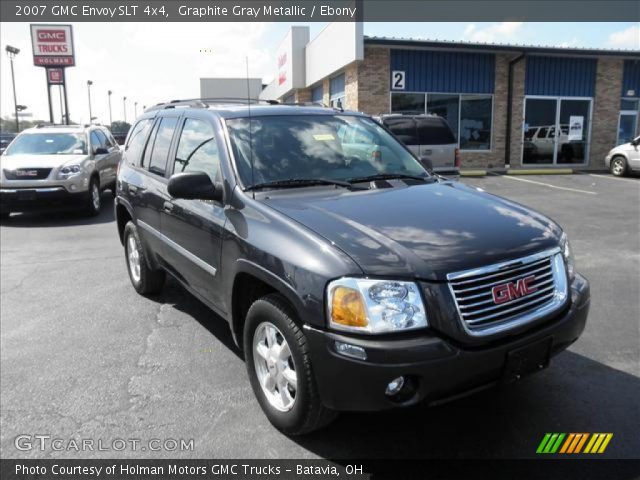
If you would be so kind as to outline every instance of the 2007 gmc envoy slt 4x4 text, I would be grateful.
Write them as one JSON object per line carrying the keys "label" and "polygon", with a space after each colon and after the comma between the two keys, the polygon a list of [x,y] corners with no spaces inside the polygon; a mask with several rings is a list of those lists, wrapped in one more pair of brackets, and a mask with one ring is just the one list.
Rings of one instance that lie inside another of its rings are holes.
{"label": "2007 gmc envoy slt 4x4 text", "polygon": [[287,434],[303,434],[326,425],[340,411],[372,411],[424,403],[437,404],[547,367],[551,357],[571,345],[584,329],[590,302],[589,282],[576,272],[568,239],[559,226],[547,217],[520,205],[430,173],[428,158],[418,159],[384,127],[362,114],[320,107],[205,100],[175,101],[149,108],[130,129],[117,179],[116,217],[131,282],[141,295],[160,291],[167,273],[228,322],[237,345],[243,350],[251,385],[268,419]]}

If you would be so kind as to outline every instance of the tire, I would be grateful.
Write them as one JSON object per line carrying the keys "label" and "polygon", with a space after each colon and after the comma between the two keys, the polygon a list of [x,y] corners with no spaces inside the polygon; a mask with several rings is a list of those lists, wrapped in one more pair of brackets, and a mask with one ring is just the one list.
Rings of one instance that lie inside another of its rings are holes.
{"label": "tire", "polygon": [[[165,279],[165,272],[162,270],[152,270],[148,265],[146,259],[146,255],[138,234],[137,228],[133,222],[129,221],[125,226],[124,233],[124,238],[125,260],[129,277],[134,288],[140,295],[146,295],[159,292],[163,288]],[[137,257],[137,269],[134,263]],[[135,253],[131,254],[135,249]]]}
{"label": "tire", "polygon": [[92,177],[89,184],[89,188],[87,193],[86,204],[85,210],[88,216],[96,216],[100,213],[101,201],[101,193],[100,188],[99,181],[96,177]]}
{"label": "tire", "polygon": [[627,171],[627,163],[625,158],[621,156],[616,156],[611,159],[610,166],[610,171],[612,175],[619,177],[626,175]]}
{"label": "tire", "polygon": [[[270,422],[283,433],[291,435],[301,435],[320,429],[335,419],[337,412],[328,409],[322,404],[315,381],[305,335],[294,320],[295,316],[292,309],[283,297],[278,294],[271,294],[253,302],[247,314],[243,338],[246,366],[251,385],[261,407]],[[285,361],[279,354],[286,343],[290,353]],[[293,368],[295,379],[295,389],[289,381]],[[275,333],[271,340],[272,349],[268,345],[269,332]],[[283,399],[293,399],[293,403],[288,406]],[[273,392],[269,392],[270,385],[274,388]],[[264,355],[259,354],[257,350],[262,350]]]}

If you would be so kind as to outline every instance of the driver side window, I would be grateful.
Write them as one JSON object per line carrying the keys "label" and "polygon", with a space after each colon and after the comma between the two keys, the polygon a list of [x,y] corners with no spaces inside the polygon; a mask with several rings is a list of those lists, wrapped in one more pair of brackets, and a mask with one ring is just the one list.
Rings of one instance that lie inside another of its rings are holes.
{"label": "driver side window", "polygon": [[205,121],[197,119],[187,118],[181,133],[173,169],[173,173],[178,173],[194,171],[199,171],[207,173],[213,182],[220,181],[220,164],[219,153],[213,126]]}

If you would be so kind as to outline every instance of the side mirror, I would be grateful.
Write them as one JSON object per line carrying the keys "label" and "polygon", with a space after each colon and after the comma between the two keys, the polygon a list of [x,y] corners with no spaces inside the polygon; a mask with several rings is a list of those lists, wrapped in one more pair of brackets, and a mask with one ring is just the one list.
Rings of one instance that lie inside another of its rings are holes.
{"label": "side mirror", "polygon": [[109,150],[106,148],[102,147],[98,147],[94,149],[94,155],[100,155],[109,154]]}
{"label": "side mirror", "polygon": [[191,199],[210,200],[221,201],[223,197],[221,188],[215,186],[206,172],[187,172],[175,174],[169,179],[168,188],[168,192],[173,198]]}
{"label": "side mirror", "polygon": [[431,174],[433,174],[433,163],[430,157],[425,156],[421,156],[419,160],[420,162],[427,171]]}

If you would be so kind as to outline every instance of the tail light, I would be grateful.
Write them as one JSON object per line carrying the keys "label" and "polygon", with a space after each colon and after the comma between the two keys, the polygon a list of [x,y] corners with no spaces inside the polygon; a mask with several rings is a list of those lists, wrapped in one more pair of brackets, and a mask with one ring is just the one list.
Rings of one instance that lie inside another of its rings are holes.
{"label": "tail light", "polygon": [[455,150],[455,159],[454,164],[456,168],[460,168],[461,164],[460,150],[461,149],[457,148]]}

